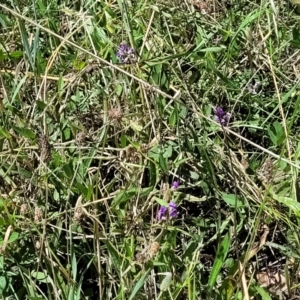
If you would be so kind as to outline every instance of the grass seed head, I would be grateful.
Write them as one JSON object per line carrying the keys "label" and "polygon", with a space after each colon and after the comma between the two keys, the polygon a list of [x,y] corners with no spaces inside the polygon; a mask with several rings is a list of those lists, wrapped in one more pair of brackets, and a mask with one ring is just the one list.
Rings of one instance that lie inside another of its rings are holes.
{"label": "grass seed head", "polygon": [[34,222],[37,223],[41,222],[41,221],[43,217],[43,212],[41,208],[37,206],[35,207],[34,218]]}
{"label": "grass seed head", "polygon": [[20,208],[20,213],[21,215],[25,215],[28,211],[28,205],[25,203],[23,203]]}
{"label": "grass seed head", "polygon": [[111,122],[119,122],[121,121],[123,117],[123,112],[119,109],[114,108],[110,109],[108,113],[108,117]]}
{"label": "grass seed head", "polygon": [[40,156],[41,161],[45,162],[49,161],[49,160],[51,156],[51,145],[50,145],[48,137],[46,135],[42,134],[39,138],[39,142]]}

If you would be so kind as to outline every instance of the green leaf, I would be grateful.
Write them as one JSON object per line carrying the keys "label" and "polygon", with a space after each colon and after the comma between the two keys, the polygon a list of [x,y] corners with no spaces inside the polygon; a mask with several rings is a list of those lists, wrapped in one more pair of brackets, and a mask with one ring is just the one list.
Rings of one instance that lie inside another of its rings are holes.
{"label": "green leaf", "polygon": [[147,61],[147,65],[153,66],[156,65],[168,62],[169,61],[171,61],[177,58],[179,58],[187,55],[193,51],[185,51],[187,52],[178,53],[173,55],[162,57],[158,59],[155,59]]}
{"label": "green leaf", "polygon": [[74,249],[74,245],[75,244],[71,243],[71,248],[70,246],[71,252],[71,266],[72,266],[71,270],[73,277],[72,275],[74,282],[76,282],[77,272],[77,260],[76,255]]}
{"label": "green leaf", "polygon": [[170,158],[172,155],[173,149],[171,145],[168,145],[164,150],[163,157],[166,158]]}
{"label": "green leaf", "polygon": [[12,125],[12,128],[22,136],[26,138],[33,139],[35,139],[36,136],[34,132],[31,130],[27,128],[22,128]]}
{"label": "green leaf", "polygon": [[191,260],[196,249],[198,245],[198,242],[191,241],[187,246],[182,256],[182,259],[187,258],[191,261]]}
{"label": "green leaf", "polygon": [[130,121],[130,126],[133,130],[137,132],[140,132],[144,129],[143,128],[140,124],[137,123],[139,122],[134,121]]}
{"label": "green leaf", "polygon": [[79,71],[83,69],[86,65],[86,63],[82,61],[78,60],[75,60],[73,64],[73,67],[77,70]]}
{"label": "green leaf", "polygon": [[295,27],[294,27],[292,31],[293,39],[291,42],[291,45],[297,48],[300,48],[300,27],[299,25]]}
{"label": "green leaf", "polygon": [[74,187],[76,187],[80,192],[81,193],[85,195],[87,195],[88,191],[88,188],[79,182],[75,183],[74,182]]}
{"label": "green leaf", "polygon": [[295,215],[299,217],[300,215],[300,203],[296,201],[292,198],[289,197],[279,196],[274,193],[272,193],[272,198],[277,201],[283,204],[293,211],[295,214]]}
{"label": "green leaf", "polygon": [[0,13],[0,23],[3,28],[3,29],[9,27],[7,26],[11,26],[11,22],[9,20],[7,15]]}
{"label": "green leaf", "polygon": [[165,172],[167,172],[167,161],[164,157],[162,153],[160,151],[159,156],[159,165],[161,169]]}
{"label": "green leaf", "polygon": [[6,58],[7,60],[7,55],[4,53],[2,49],[0,49],[0,62],[5,60]]}
{"label": "green leaf", "polygon": [[280,253],[286,256],[295,258],[299,260],[300,259],[300,255],[296,252],[298,250],[296,249],[291,248],[293,247],[280,245],[279,244],[271,242],[266,242],[266,244],[265,245],[273,249],[277,249],[281,252]]}
{"label": "green leaf", "polygon": [[147,195],[151,192],[153,188],[151,187],[147,187],[149,188],[142,188],[144,189],[137,188],[133,188],[126,190],[120,190],[114,198],[112,202],[112,207],[125,203],[130,199],[135,196],[140,196]]}
{"label": "green leaf", "polygon": [[279,145],[284,141],[285,137],[284,131],[282,125],[277,121],[275,121],[272,125],[272,127],[268,126],[268,133],[270,138],[274,145],[278,146]]}
{"label": "green leaf", "polygon": [[0,276],[0,294],[2,294],[5,289],[7,285],[7,281],[6,277],[2,276]]}
{"label": "green leaf", "polygon": [[216,282],[218,276],[222,267],[223,263],[224,263],[228,252],[230,247],[230,235],[228,232],[225,236],[218,249],[215,261],[214,262],[213,266],[208,282],[209,294],[210,294]]}
{"label": "green leaf", "polygon": [[[8,240],[8,243],[11,243],[15,241],[19,238],[19,233],[15,232],[13,232],[10,236]],[[4,241],[5,240],[0,240],[0,246],[2,246]]]}
{"label": "green leaf", "polygon": [[170,116],[169,121],[170,126],[173,127],[175,126],[178,120],[178,111],[177,107],[174,107],[174,108]]}
{"label": "green leaf", "polygon": [[18,19],[21,36],[23,44],[25,51],[26,54],[31,66],[32,70],[34,70],[34,64],[31,52],[28,38],[27,33],[27,31],[23,20],[19,19]]}
{"label": "green leaf", "polygon": [[64,138],[66,141],[70,140],[71,136],[71,133],[70,128],[67,127],[67,128],[63,130]]}
{"label": "green leaf", "polygon": [[158,176],[159,172],[159,169],[157,164],[152,161],[150,161],[149,166],[150,185],[151,186],[157,185],[156,184],[158,180],[159,174]]}
{"label": "green leaf", "polygon": [[172,273],[170,272],[166,272],[168,273],[162,281],[160,285],[160,287],[161,291],[165,291],[168,290],[168,289],[170,286],[172,282]]}
{"label": "green leaf", "polygon": [[207,196],[197,197],[190,194],[185,193],[176,191],[173,191],[173,194],[179,202],[179,200],[184,200],[190,202],[202,202],[207,200],[208,198]]}
{"label": "green leaf", "polygon": [[2,254],[0,257],[0,271],[2,272],[4,268],[4,257]]}
{"label": "green leaf", "polygon": [[259,293],[263,300],[272,300],[272,299],[268,294],[263,288],[259,286],[255,286],[256,291]]}
{"label": "green leaf", "polygon": [[154,199],[159,205],[163,206],[168,207],[168,205],[167,201],[164,200],[157,197],[154,197]]}
{"label": "green leaf", "polygon": [[121,136],[120,140],[121,144],[120,143],[121,148],[125,148],[127,145],[127,140],[128,140],[126,135],[125,135],[123,131],[121,134]]}
{"label": "green leaf", "polygon": [[39,109],[40,108],[42,110],[44,110],[47,106],[45,102],[38,100],[37,99],[36,103]]}
{"label": "green leaf", "polygon": [[11,136],[8,131],[4,129],[0,126],[0,137],[4,137],[8,139],[12,138],[11,137]]}
{"label": "green leaf", "polygon": [[142,287],[144,286],[145,281],[149,274],[151,270],[150,268],[139,280],[135,286],[129,298],[129,300],[136,299],[138,299],[134,297],[136,297],[136,295],[141,288]]}
{"label": "green leaf", "polygon": [[23,52],[21,51],[15,51],[11,53],[10,52],[10,57],[16,59],[17,59],[23,56]]}
{"label": "green leaf", "polygon": [[48,275],[47,275],[43,272],[39,272],[33,271],[31,274],[32,277],[36,279],[40,282],[45,283],[49,283],[51,282]]}
{"label": "green leaf", "polygon": [[69,164],[65,164],[62,168],[65,173],[66,176],[70,178],[72,178],[73,174],[73,171]]}
{"label": "green leaf", "polygon": [[224,46],[220,46],[222,47],[213,47],[205,48],[198,51],[200,52],[220,52],[226,49],[226,47]]}
{"label": "green leaf", "polygon": [[235,207],[236,204],[237,208],[239,208],[243,206],[244,206],[242,201],[238,198],[237,197],[235,194],[230,194],[222,193],[222,197],[223,199],[229,206],[234,207]]}

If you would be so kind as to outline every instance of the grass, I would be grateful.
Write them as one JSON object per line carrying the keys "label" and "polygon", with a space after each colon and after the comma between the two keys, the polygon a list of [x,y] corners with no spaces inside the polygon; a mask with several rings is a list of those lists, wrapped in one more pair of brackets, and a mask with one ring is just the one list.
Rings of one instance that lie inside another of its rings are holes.
{"label": "grass", "polygon": [[[1,2],[0,7],[0,232],[0,293],[3,299],[190,299],[295,299],[299,293],[300,242],[299,165],[299,52],[300,44],[298,7],[286,1],[195,1],[94,1],[17,0]],[[136,51],[122,64],[117,54],[118,46],[124,43]],[[214,117],[217,106],[232,114],[229,123],[220,125]],[[177,203],[177,217],[171,217],[172,212],[170,202]],[[166,215],[159,221],[157,216],[162,206],[166,207]],[[173,186],[175,181],[180,183],[178,189]]]}

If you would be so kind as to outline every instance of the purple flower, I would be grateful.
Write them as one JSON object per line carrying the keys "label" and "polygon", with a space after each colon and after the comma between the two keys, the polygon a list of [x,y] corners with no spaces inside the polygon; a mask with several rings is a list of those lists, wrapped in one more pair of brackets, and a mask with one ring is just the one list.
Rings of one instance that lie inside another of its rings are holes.
{"label": "purple flower", "polygon": [[173,218],[177,217],[177,206],[175,202],[170,202],[169,205],[169,214],[171,218]]}
{"label": "purple flower", "polygon": [[136,62],[135,50],[131,47],[124,43],[120,44],[117,50],[117,51],[116,55],[119,60],[122,64],[128,64]]}
{"label": "purple flower", "polygon": [[158,212],[157,214],[157,218],[159,221],[163,219],[163,216],[164,218],[167,212],[167,208],[165,206],[161,206],[161,207]]}
{"label": "purple flower", "polygon": [[168,213],[169,218],[173,218],[177,217],[178,213],[177,208],[177,204],[175,202],[172,201],[168,204],[168,208],[164,206],[161,206],[157,214],[157,221],[166,220],[167,215]]}
{"label": "purple flower", "polygon": [[229,122],[231,115],[229,112],[225,113],[225,112],[221,107],[217,107],[214,111],[215,115],[215,121],[221,125],[223,126],[227,126]]}
{"label": "purple flower", "polygon": [[179,185],[179,182],[178,181],[174,181],[172,185],[172,186],[173,189],[177,189]]}

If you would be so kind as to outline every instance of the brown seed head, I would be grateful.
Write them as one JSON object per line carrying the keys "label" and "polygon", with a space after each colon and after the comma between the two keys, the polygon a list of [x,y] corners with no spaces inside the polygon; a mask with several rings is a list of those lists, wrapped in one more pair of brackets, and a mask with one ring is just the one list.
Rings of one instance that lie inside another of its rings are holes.
{"label": "brown seed head", "polygon": [[109,120],[113,122],[114,121],[119,122],[121,121],[123,117],[123,112],[119,109],[113,108],[109,110],[108,115]]}
{"label": "brown seed head", "polygon": [[158,253],[160,246],[161,245],[157,242],[153,242],[150,246],[149,250],[149,254],[150,258],[156,257],[154,256]]}

